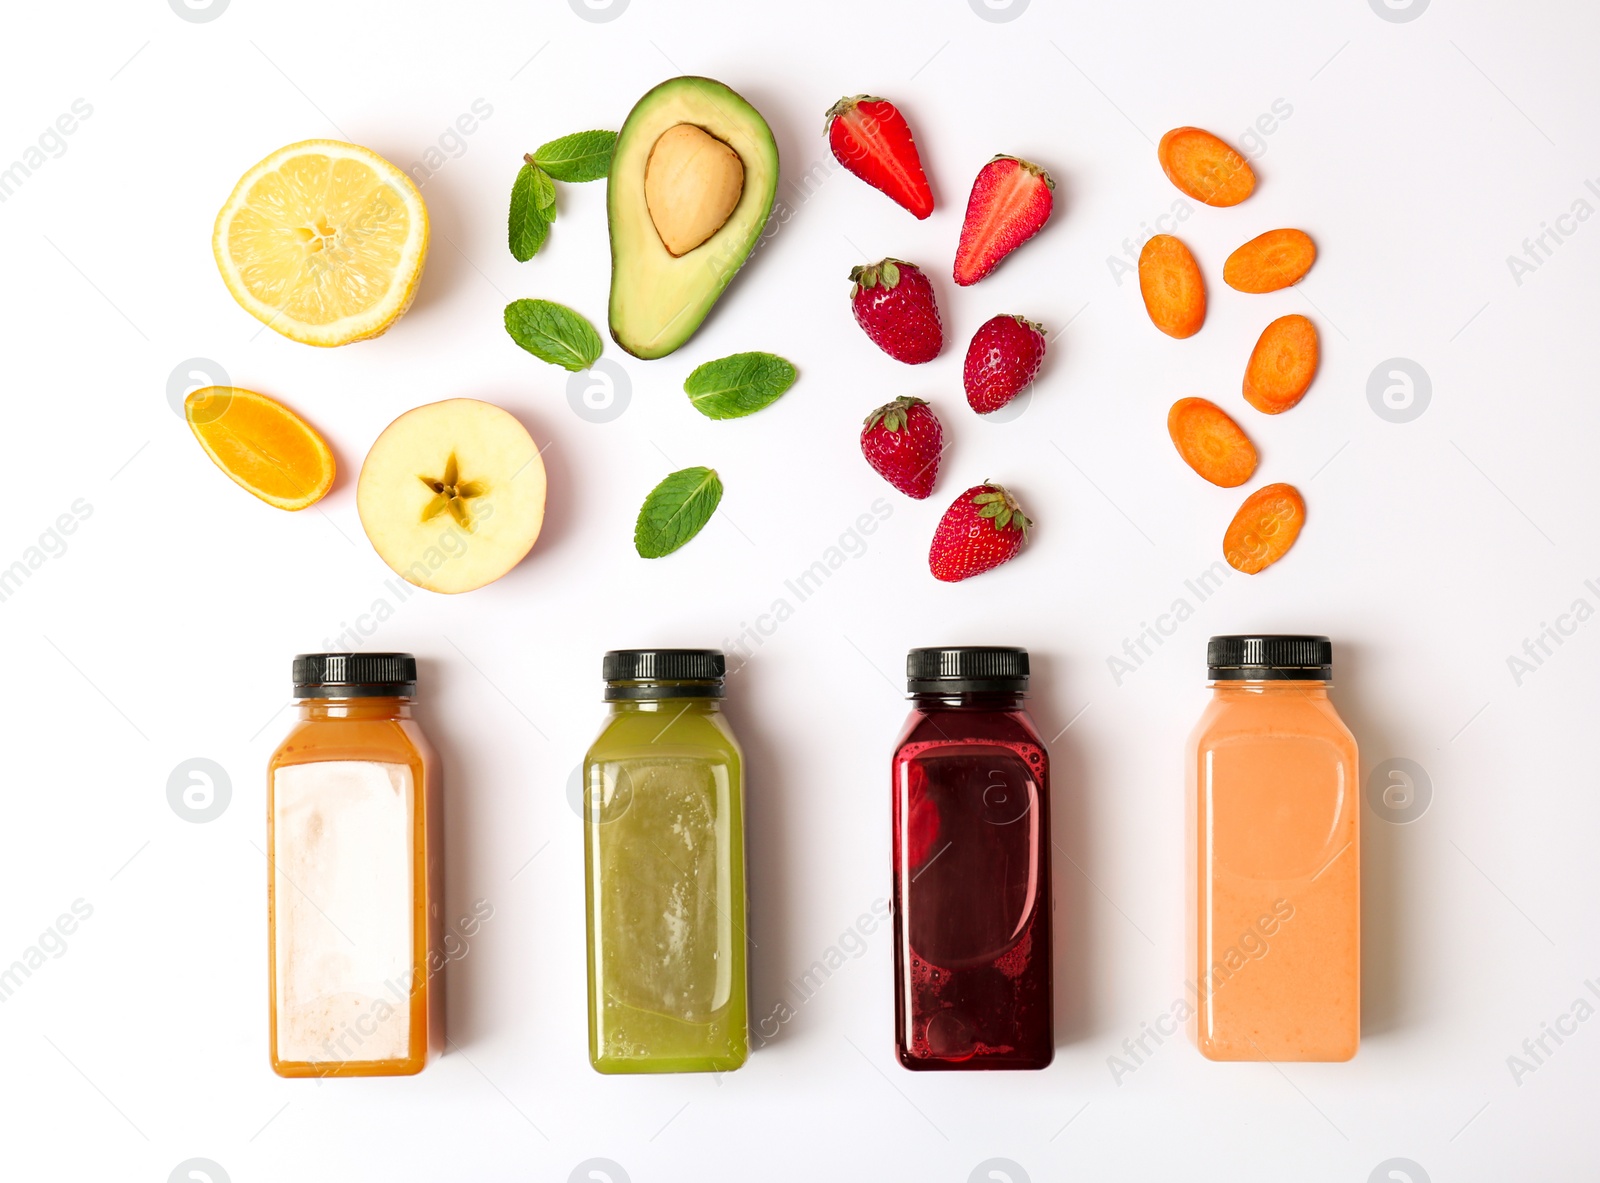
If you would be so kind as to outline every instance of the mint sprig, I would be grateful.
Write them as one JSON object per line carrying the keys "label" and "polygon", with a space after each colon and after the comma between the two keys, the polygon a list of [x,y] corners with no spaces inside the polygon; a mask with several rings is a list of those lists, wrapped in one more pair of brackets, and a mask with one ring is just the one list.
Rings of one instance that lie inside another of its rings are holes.
{"label": "mint sprig", "polygon": [[578,184],[607,177],[617,134],[609,131],[585,131],[558,138],[543,145],[533,153],[524,155],[524,163],[514,182],[508,222],[508,242],[513,257],[522,262],[528,261],[541,249],[557,216],[555,180]]}

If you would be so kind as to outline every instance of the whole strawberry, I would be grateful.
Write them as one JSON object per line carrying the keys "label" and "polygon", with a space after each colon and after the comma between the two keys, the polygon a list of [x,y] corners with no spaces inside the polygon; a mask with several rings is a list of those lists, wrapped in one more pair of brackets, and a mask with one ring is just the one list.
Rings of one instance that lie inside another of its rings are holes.
{"label": "whole strawberry", "polygon": [[1047,172],[1038,166],[1015,157],[1000,155],[984,166],[975,180],[967,206],[954,267],[954,280],[961,286],[974,284],[988,274],[1004,257],[1037,233],[1052,213],[1054,182]]}
{"label": "whole strawberry", "polygon": [[1020,551],[1031,523],[1012,496],[1002,486],[986,483],[966,490],[946,511],[935,532],[929,555],[930,571],[940,581],[956,582],[989,570],[1010,560]]}
{"label": "whole strawberry", "polygon": [[860,95],[839,100],[827,113],[827,133],[832,153],[847,170],[881,191],[921,219],[927,219],[935,205],[912,134],[903,116],[891,102],[871,96]]}
{"label": "whole strawberry", "polygon": [[863,454],[872,468],[897,489],[915,499],[926,499],[933,491],[943,447],[942,426],[930,406],[923,400],[911,397],[901,397],[873,411],[867,418],[859,440]]}
{"label": "whole strawberry", "polygon": [[855,318],[872,341],[892,357],[909,364],[921,364],[933,360],[943,347],[942,326],[932,287],[925,274],[914,265],[893,259],[885,259],[876,264],[853,267],[850,274],[852,284],[851,299]]}
{"label": "whole strawberry", "polygon": [[964,384],[969,404],[980,414],[991,413],[1005,406],[1034,380],[1042,363],[1046,346],[1046,339],[1040,326],[1015,315],[998,315],[983,324],[974,335],[969,345],[964,364]]}

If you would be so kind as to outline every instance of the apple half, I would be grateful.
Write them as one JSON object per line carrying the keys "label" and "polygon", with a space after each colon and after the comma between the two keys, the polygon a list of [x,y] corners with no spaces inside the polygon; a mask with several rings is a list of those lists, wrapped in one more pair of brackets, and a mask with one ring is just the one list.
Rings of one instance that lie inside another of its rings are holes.
{"label": "apple half", "polygon": [[401,577],[418,586],[440,593],[458,593],[477,589],[503,576],[525,557],[542,530],[548,481],[542,458],[526,428],[506,410],[484,401],[460,398],[420,406],[400,416],[383,431],[366,455],[357,485],[357,505],[363,528],[381,559]]}

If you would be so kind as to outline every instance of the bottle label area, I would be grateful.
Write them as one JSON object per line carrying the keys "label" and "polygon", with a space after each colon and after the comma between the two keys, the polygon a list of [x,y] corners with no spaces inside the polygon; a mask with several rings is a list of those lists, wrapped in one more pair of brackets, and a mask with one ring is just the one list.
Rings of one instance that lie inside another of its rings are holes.
{"label": "bottle label area", "polygon": [[414,783],[407,765],[352,761],[300,764],[277,768],[273,781],[272,850],[277,1058],[294,1062],[344,1062],[404,1059],[411,1051],[411,999],[414,956]]}
{"label": "bottle label area", "polygon": [[718,853],[726,847],[728,779],[725,768],[698,759],[635,760],[605,769],[604,795],[595,829],[600,864],[602,980],[608,1000],[620,1006],[694,1024],[710,1022],[730,999],[733,933],[728,860]]}
{"label": "bottle label area", "polygon": [[1026,758],[1006,748],[954,744],[925,752],[906,764],[907,878],[902,891],[912,950],[931,964],[954,969],[993,962],[1017,942],[1031,914],[1038,890],[1038,786]]}
{"label": "bottle label area", "polygon": [[1043,1067],[1053,1055],[1050,988],[1047,772],[1043,749],[1034,743],[944,741],[904,744],[896,760],[897,963],[900,1029],[897,1038],[903,1063],[913,1067]]}

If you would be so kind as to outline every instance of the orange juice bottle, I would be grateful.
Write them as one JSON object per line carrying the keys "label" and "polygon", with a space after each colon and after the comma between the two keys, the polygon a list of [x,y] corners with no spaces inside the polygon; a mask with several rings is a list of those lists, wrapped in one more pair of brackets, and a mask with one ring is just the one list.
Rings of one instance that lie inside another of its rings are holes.
{"label": "orange juice bottle", "polygon": [[1332,645],[1326,636],[1214,636],[1207,647],[1212,700],[1188,741],[1189,987],[1195,998],[1189,1033],[1203,1055],[1212,1060],[1344,1061],[1356,1054],[1360,1026],[1359,841],[1356,743],[1328,697],[1332,665]]}
{"label": "orange juice bottle", "polygon": [[299,655],[292,664],[299,719],[269,761],[267,822],[271,1064],[276,1073],[291,1077],[411,1075],[419,1071],[442,1046],[442,801],[438,760],[412,715],[417,663],[409,653],[330,653]]}

